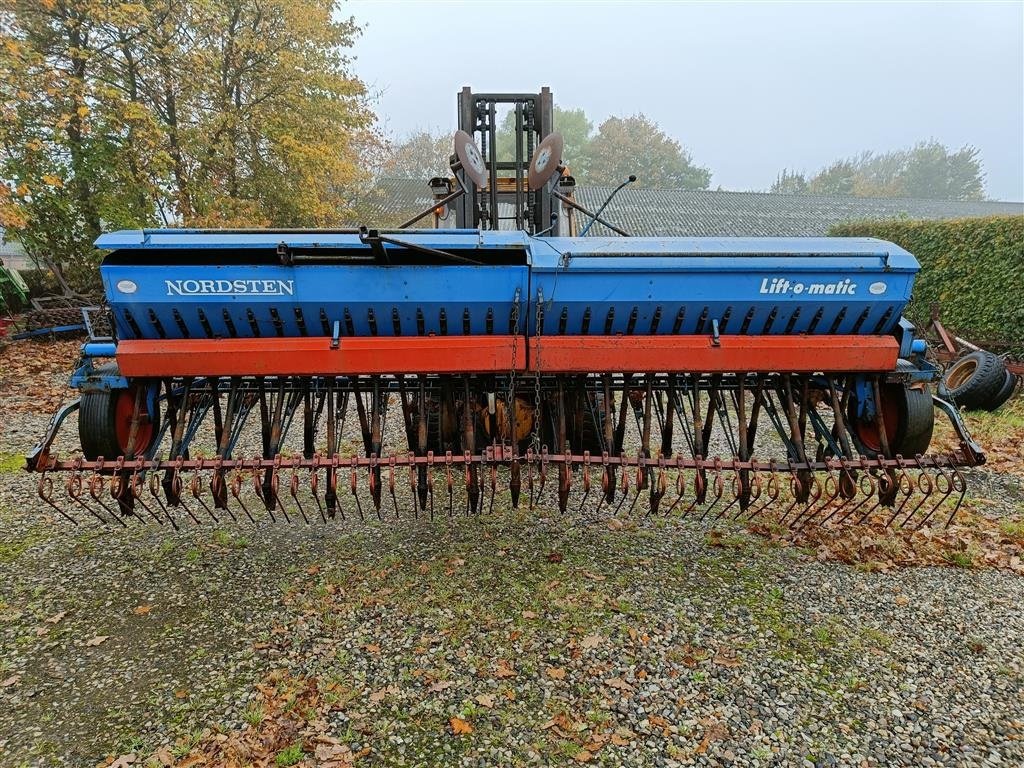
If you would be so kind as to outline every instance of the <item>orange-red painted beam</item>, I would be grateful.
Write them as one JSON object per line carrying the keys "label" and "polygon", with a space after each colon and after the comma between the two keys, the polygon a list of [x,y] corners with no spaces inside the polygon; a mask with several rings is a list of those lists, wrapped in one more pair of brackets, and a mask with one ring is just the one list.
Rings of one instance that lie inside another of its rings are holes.
{"label": "orange-red painted beam", "polygon": [[530,369],[548,372],[582,373],[604,371],[668,373],[788,372],[792,373],[890,371],[895,370],[899,345],[893,337],[829,335],[755,336],[722,335],[717,346],[708,335],[660,336],[545,336],[530,341]]}
{"label": "orange-red painted beam", "polygon": [[[507,373],[513,366],[513,336],[488,336],[342,337],[338,349],[331,349],[331,341],[327,337],[160,340],[125,340],[117,343],[116,358],[122,375],[132,377],[266,375],[332,375],[434,373]],[[516,369],[525,370],[525,339],[520,337],[515,345]]]}
{"label": "orange-red painted beam", "polygon": [[[526,371],[526,339],[509,336],[429,336],[425,337],[344,337],[334,350],[326,337],[175,340],[124,340],[117,344],[116,357],[122,374],[131,377],[280,375],[310,375],[503,373],[513,369],[513,347],[517,372]],[[546,336],[529,340],[530,369],[551,373],[629,372],[673,373],[784,372],[837,372],[890,371],[895,369],[899,346],[892,337],[862,336],[722,336],[717,346],[709,336]]]}

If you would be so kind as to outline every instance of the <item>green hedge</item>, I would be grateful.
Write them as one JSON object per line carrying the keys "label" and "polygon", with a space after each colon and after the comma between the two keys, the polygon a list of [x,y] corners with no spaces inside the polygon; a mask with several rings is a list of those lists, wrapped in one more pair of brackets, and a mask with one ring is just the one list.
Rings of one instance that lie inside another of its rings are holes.
{"label": "green hedge", "polygon": [[928,324],[932,305],[940,305],[943,324],[968,340],[1000,352],[1008,351],[1016,357],[1024,357],[1024,216],[1001,216],[943,221],[866,221],[838,225],[830,228],[830,234],[838,236],[870,236],[894,242],[916,256],[922,268],[915,283],[913,298],[906,314],[921,328]]}

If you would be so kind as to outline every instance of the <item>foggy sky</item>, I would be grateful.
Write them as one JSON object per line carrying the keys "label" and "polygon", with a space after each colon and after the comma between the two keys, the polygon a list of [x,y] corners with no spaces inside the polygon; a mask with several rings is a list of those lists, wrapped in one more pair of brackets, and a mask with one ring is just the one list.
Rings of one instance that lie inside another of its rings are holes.
{"label": "foggy sky", "polygon": [[970,143],[979,148],[986,172],[986,194],[993,199],[1024,201],[1024,2],[803,4],[797,3],[685,4],[662,2],[473,2],[350,0],[340,9],[365,27],[355,49],[354,71],[380,96],[375,106],[387,133],[401,137],[416,129],[455,130],[455,94],[464,84],[480,91],[536,92],[542,84],[551,86],[558,106],[583,108],[595,124],[610,115],[647,114],[713,172],[711,188],[766,190],[783,167],[811,172],[832,161],[868,149],[884,152],[932,137],[954,148]]}

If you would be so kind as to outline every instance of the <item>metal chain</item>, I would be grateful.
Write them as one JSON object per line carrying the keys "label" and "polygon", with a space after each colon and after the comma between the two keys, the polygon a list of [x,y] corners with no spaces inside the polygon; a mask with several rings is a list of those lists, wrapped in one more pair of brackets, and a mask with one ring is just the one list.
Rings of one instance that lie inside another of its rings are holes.
{"label": "metal chain", "polygon": [[542,447],[539,431],[541,416],[541,393],[540,374],[541,368],[540,347],[543,325],[543,294],[542,289],[538,288],[535,318],[536,327],[534,337],[534,352],[536,363],[534,370],[534,384],[535,406],[531,444],[535,452],[539,454]]}
{"label": "metal chain", "polygon": [[516,365],[519,336],[520,308],[520,289],[516,288],[512,313],[512,324],[513,328],[512,341],[512,358],[509,379],[509,385],[506,400],[506,419],[508,423],[510,445],[516,446],[516,425],[513,421],[513,400],[515,396],[516,372]]}

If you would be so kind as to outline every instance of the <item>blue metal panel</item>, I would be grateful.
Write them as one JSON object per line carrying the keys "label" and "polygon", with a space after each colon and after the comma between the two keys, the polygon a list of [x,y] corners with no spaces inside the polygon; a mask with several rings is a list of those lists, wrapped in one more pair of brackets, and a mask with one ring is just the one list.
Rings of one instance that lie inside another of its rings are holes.
{"label": "blue metal panel", "polygon": [[120,338],[135,338],[124,310],[129,310],[144,338],[160,338],[159,324],[167,338],[183,337],[175,310],[192,338],[207,337],[197,310],[202,309],[214,336],[230,336],[224,313],[226,309],[238,336],[253,336],[249,312],[261,336],[278,336],[271,309],[276,310],[284,337],[302,335],[295,311],[300,309],[308,335],[324,335],[319,312],[323,309],[330,324],[341,320],[342,333],[347,335],[345,313],[348,309],[355,335],[371,335],[370,310],[375,318],[378,335],[394,336],[393,309],[397,309],[403,335],[417,334],[417,311],[422,312],[425,333],[441,333],[441,309],[446,313],[448,334],[463,334],[463,314],[468,308],[471,334],[485,334],[488,309],[493,312],[493,333],[507,333],[513,300],[517,289],[525,302],[529,275],[526,266],[374,266],[370,265],[232,266],[189,265],[180,267],[107,264],[100,268],[109,303],[114,311]]}
{"label": "blue metal panel", "polygon": [[[589,334],[603,334],[612,309],[611,333],[626,333],[634,311],[633,333],[651,333],[654,316],[660,312],[655,333],[672,333],[682,311],[679,333],[710,333],[713,319],[724,333],[889,333],[897,324],[910,295],[918,264],[913,256],[892,243],[868,238],[536,238],[521,233],[431,229],[402,232],[399,237],[431,248],[471,250],[522,248],[528,266],[454,265],[397,266],[310,263],[286,266],[262,263],[231,265],[161,263],[160,250],[236,249],[264,254],[282,243],[297,248],[365,248],[355,234],[324,231],[243,231],[169,230],[123,231],[102,236],[96,245],[121,251],[122,256],[100,268],[121,339],[135,336],[125,311],[130,312],[143,338],[207,336],[198,312],[201,308],[213,336],[230,336],[225,310],[238,336],[301,335],[296,310],[301,312],[308,335],[323,335],[321,312],[347,332],[346,309],[355,335],[371,335],[371,312],[379,335],[394,335],[393,314],[397,313],[403,335],[417,334],[420,314],[425,333],[441,333],[441,312],[447,317],[447,332],[454,335],[464,332],[463,314],[468,310],[470,334],[486,333],[488,310],[492,313],[494,333],[508,333],[513,297],[518,289],[524,301],[545,298],[545,333],[557,332],[564,311],[566,333],[581,333],[589,309]],[[535,333],[533,307],[523,306],[522,317]]]}
{"label": "blue metal panel", "polygon": [[[556,240],[533,249],[532,298],[540,291],[545,299],[545,333],[555,330],[564,311],[566,333],[581,333],[585,314],[590,309],[589,334],[604,334],[609,310],[615,309],[610,333],[626,333],[635,309],[634,333],[649,333],[656,310],[661,309],[656,333],[671,333],[681,309],[684,313],[679,333],[710,333],[712,319],[724,325],[723,333],[775,334],[792,333],[889,333],[897,323],[910,295],[918,264],[909,253],[887,242],[871,239],[808,238],[804,239],[608,239],[594,247],[593,238]],[[666,254],[666,242],[677,246],[675,255]],[[588,248],[586,252],[571,250],[576,246]],[[558,245],[567,249],[553,254]]]}

